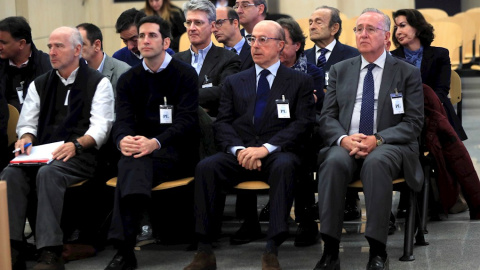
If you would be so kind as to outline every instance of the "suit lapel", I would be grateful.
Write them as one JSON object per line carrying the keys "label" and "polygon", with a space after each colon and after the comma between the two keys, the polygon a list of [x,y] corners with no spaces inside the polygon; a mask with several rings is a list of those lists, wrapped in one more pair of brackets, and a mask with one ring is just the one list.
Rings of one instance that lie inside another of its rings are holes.
{"label": "suit lapel", "polygon": [[106,56],[103,69],[102,74],[110,80],[111,80],[113,72],[113,71],[115,67],[116,66],[112,65],[111,59],[107,56]]}
{"label": "suit lapel", "polygon": [[351,120],[353,113],[354,106],[356,98],[357,89],[359,81],[361,62],[360,56],[352,58],[350,62],[349,70],[344,74],[351,74],[353,75],[341,78],[337,78],[337,85],[339,84],[339,80],[342,80],[342,85],[346,86],[338,89],[338,86],[336,92],[337,99],[341,98],[346,100],[346,106],[345,104],[346,112],[344,116],[348,118],[343,121],[341,121],[346,128],[347,132],[350,128]]}
{"label": "suit lapel", "polygon": [[[391,105],[391,102],[389,102],[390,96],[391,91],[397,87],[393,85],[395,76],[396,76],[397,70],[395,66],[398,60],[395,59],[388,54],[387,54],[384,68],[378,97],[377,110],[377,119],[376,123],[377,125],[377,130],[379,126],[379,121],[381,120],[382,116],[386,115],[384,111],[386,107]],[[398,89],[399,93],[403,91],[403,89]]]}
{"label": "suit lapel", "polygon": [[426,47],[428,48],[424,48],[424,50],[422,58],[421,67],[422,81],[424,81],[424,75],[426,78],[426,74],[429,74],[429,71],[432,70],[431,67],[434,57],[433,50],[430,49],[430,47]]}
{"label": "suit lapel", "polygon": [[250,123],[253,129],[253,121],[254,113],[256,98],[256,72],[255,67],[251,67],[253,68],[248,69],[248,71],[245,75],[240,78],[241,82],[241,83],[238,87],[244,91],[245,91],[244,96],[245,94],[245,102],[247,102],[243,105],[248,108],[247,115],[249,116],[248,119],[253,119]]}
{"label": "suit lapel", "polygon": [[216,60],[219,56],[219,49],[221,48],[217,48],[213,43],[212,46],[206,56],[203,62],[202,67],[199,74],[199,85],[202,85],[205,81],[205,75],[209,74],[209,73],[215,66],[218,61]]}

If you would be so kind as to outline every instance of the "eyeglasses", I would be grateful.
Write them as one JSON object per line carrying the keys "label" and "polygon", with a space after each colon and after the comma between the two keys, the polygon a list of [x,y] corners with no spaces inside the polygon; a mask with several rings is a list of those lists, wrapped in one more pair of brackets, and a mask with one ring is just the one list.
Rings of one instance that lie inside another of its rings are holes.
{"label": "eyeglasses", "polygon": [[223,23],[228,20],[231,22],[236,19],[230,18],[227,19],[219,19],[215,21],[215,27],[218,28],[222,27]]}
{"label": "eyeglasses", "polygon": [[364,29],[365,29],[368,34],[371,35],[375,34],[377,31],[378,30],[384,31],[386,32],[389,30],[386,30],[372,26],[369,26],[365,27],[362,26],[358,27],[354,27],[353,30],[355,34],[359,34],[363,33]]}
{"label": "eyeglasses", "polygon": [[192,24],[193,23],[196,27],[200,27],[206,23],[206,22],[200,20],[196,20],[192,21],[189,20],[184,22],[184,26],[187,28],[190,28]]}
{"label": "eyeglasses", "polygon": [[259,6],[256,4],[247,2],[243,1],[245,2],[237,3],[236,3],[233,7],[234,10],[238,10],[240,6],[242,9],[246,9],[251,6]]}
{"label": "eyeglasses", "polygon": [[258,41],[258,44],[262,46],[266,44],[270,39],[275,40],[282,40],[278,38],[272,38],[263,36],[259,37],[258,38],[253,36],[250,36],[246,38],[249,45],[252,45],[256,42],[254,41]]}

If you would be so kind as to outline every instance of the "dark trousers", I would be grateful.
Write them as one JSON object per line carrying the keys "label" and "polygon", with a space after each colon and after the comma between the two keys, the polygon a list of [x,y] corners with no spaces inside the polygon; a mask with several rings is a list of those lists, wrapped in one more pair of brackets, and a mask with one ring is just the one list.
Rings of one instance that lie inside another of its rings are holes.
{"label": "dark trousers", "polygon": [[262,159],[262,164],[261,171],[249,171],[240,166],[235,156],[227,153],[218,153],[203,160],[197,165],[195,175],[195,201],[196,233],[208,237],[213,240],[218,230],[220,219],[219,215],[223,212],[224,198],[224,194],[234,186],[241,182],[253,180],[257,180],[266,181],[270,186],[269,192],[270,204],[270,220],[268,232],[268,237],[271,238],[283,232],[288,232],[288,219],[293,200],[293,188],[300,162],[298,156],[292,153],[284,152],[275,152]]}
{"label": "dark trousers", "polygon": [[367,222],[365,236],[376,240],[382,243],[386,243],[388,232],[388,226],[391,209],[392,199],[392,181],[400,174],[402,166],[402,154],[398,146],[385,144],[373,150],[364,160],[354,159],[347,150],[339,146],[333,146],[325,153],[317,174],[319,183],[318,188],[318,199],[320,220],[321,226],[320,230],[322,234],[326,234],[336,239],[340,240],[341,236],[346,193],[348,184],[354,180],[355,171],[359,170],[359,176],[362,181],[365,198],[367,217]]}

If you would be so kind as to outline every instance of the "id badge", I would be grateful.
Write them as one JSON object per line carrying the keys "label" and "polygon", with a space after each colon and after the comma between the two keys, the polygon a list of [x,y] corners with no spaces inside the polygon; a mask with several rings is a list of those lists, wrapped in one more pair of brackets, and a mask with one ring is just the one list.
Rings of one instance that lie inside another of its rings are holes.
{"label": "id badge", "polygon": [[395,89],[395,93],[390,94],[392,103],[393,114],[402,114],[404,113],[403,98],[402,93],[398,93],[397,89]]}
{"label": "id badge", "polygon": [[207,75],[205,75],[205,79],[202,85],[202,88],[206,88],[213,87],[213,85],[211,81],[209,80]]}
{"label": "id badge", "polygon": [[282,95],[282,99],[277,99],[276,102],[277,106],[277,110],[278,118],[284,118],[289,119],[290,117],[289,105],[289,101],[286,99],[285,99],[284,95]]}
{"label": "id badge", "polygon": [[16,91],[18,96],[19,102],[21,104],[23,104],[24,100],[23,95],[23,87],[24,81],[21,81],[20,83],[20,87],[16,87]]}
{"label": "id badge", "polygon": [[167,105],[167,99],[168,98],[164,97],[164,105],[159,105],[160,120],[160,124],[172,124],[173,122],[173,106],[171,105]]}
{"label": "id badge", "polygon": [[328,86],[329,74],[329,72],[327,71],[325,71],[325,84],[324,82],[325,87]]}

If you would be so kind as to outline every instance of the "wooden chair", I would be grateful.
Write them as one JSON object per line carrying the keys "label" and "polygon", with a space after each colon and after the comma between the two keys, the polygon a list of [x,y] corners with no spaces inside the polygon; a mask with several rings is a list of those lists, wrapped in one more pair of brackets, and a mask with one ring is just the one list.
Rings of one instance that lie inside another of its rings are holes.
{"label": "wooden chair", "polygon": [[271,187],[266,183],[261,181],[248,181],[240,183],[234,187],[235,189],[244,190],[267,190]]}
{"label": "wooden chair", "polygon": [[299,18],[301,19],[296,19],[296,21],[299,25],[302,30],[305,37],[306,37],[304,50],[305,49],[306,50],[311,48],[314,46],[314,42],[310,40],[309,25],[309,18]]}
{"label": "wooden chair", "polygon": [[[152,191],[156,191],[169,189],[188,185],[190,183],[194,180],[194,177],[186,177],[188,178],[176,179],[178,180],[169,181],[162,183],[152,188]],[[114,177],[107,181],[106,184],[107,185],[112,187],[116,187],[117,183],[117,177]]]}
{"label": "wooden chair", "polygon": [[433,19],[434,20],[442,19],[443,18],[448,17],[448,14],[444,11],[440,9],[434,8],[422,8],[417,10],[425,16],[426,15]]}
{"label": "wooden chair", "polygon": [[190,45],[190,41],[189,41],[187,32],[186,32],[182,34],[179,41],[179,52],[181,52],[189,49]]}
{"label": "wooden chair", "polygon": [[[426,176],[430,177],[427,171],[425,178],[423,190],[422,211],[419,212],[416,193],[412,189],[408,188],[410,194],[409,199],[410,199],[409,204],[408,214],[405,221],[404,243],[403,254],[399,261],[411,261],[415,260],[413,253],[413,244],[414,235],[416,239],[415,245],[420,245],[424,246],[429,244],[425,240],[424,236],[426,216],[428,209],[428,187],[429,183]],[[363,190],[363,185],[360,179],[349,184],[348,187],[359,191]],[[399,185],[406,185],[404,178],[394,179],[393,182],[394,188]],[[415,232],[418,228],[416,236],[415,236]],[[423,168],[426,170],[430,168]],[[417,217],[418,222],[415,221]]]}
{"label": "wooden chair", "polygon": [[11,269],[11,252],[10,245],[9,224],[8,214],[7,195],[7,185],[5,181],[0,181],[0,269],[4,269],[7,270]]}
{"label": "wooden chair", "polygon": [[450,90],[449,92],[450,100],[452,104],[453,105],[457,104],[457,115],[459,118],[461,123],[462,119],[462,90],[461,79],[457,72],[456,72],[452,70],[451,75]]}
{"label": "wooden chair", "polygon": [[[450,22],[458,24],[460,26],[461,32],[462,48],[460,58],[460,62],[464,64],[470,62],[470,61],[474,54],[475,41],[476,29],[474,21],[471,20],[469,15],[466,15],[466,13],[459,13],[452,17],[448,17],[437,20],[436,22]],[[444,29],[435,28],[435,34]],[[452,52],[451,55],[452,58]]]}
{"label": "wooden chair", "polygon": [[448,21],[435,21],[431,23],[435,30],[435,38],[431,45],[434,46],[443,47],[449,50],[450,57],[452,66],[452,70],[462,67],[461,57],[462,53],[462,44],[463,46],[462,37],[462,30],[460,25],[456,23]]}
{"label": "wooden chair", "polygon": [[342,20],[342,32],[338,40],[342,43],[353,47],[356,48],[356,42],[355,35],[353,31],[353,29],[355,26],[356,22],[356,18],[352,18],[350,19]]}
{"label": "wooden chair", "polygon": [[10,145],[16,142],[17,140],[16,128],[18,121],[19,117],[19,113],[17,109],[12,105],[8,104],[9,114],[9,116],[7,128],[8,141],[8,145]]}

